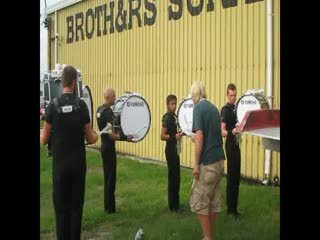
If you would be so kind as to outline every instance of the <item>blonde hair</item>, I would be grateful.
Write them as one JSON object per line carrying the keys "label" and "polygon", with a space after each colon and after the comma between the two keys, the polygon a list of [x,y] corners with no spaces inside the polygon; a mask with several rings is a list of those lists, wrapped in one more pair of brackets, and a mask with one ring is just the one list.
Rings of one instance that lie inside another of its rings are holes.
{"label": "blonde hair", "polygon": [[191,87],[190,92],[191,97],[194,102],[197,103],[203,98],[207,98],[207,96],[204,84],[203,83],[199,81],[195,81]]}

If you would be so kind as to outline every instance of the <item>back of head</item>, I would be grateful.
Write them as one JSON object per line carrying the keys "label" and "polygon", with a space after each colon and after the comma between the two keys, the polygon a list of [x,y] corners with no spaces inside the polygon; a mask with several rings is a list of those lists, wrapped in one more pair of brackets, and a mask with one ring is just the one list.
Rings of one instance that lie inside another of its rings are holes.
{"label": "back of head", "polygon": [[195,81],[191,87],[190,92],[192,99],[195,102],[193,103],[197,103],[203,98],[207,98],[207,97],[204,84],[203,83],[199,81]]}
{"label": "back of head", "polygon": [[114,89],[112,88],[105,88],[104,91],[104,98],[105,104],[109,106],[114,105],[116,98],[116,94]]}
{"label": "back of head", "polygon": [[73,80],[77,79],[78,73],[77,71],[74,67],[70,66],[65,66],[62,73],[62,83],[63,87],[68,87],[72,86]]}
{"label": "back of head", "polygon": [[115,90],[112,88],[105,88],[104,91],[104,96],[107,97],[115,95]]}

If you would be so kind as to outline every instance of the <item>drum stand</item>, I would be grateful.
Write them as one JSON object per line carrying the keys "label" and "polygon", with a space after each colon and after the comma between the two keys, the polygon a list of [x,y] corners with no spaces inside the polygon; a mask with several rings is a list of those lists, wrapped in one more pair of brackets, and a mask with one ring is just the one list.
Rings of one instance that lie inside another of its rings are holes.
{"label": "drum stand", "polygon": [[271,161],[270,162],[271,157],[270,154],[271,156],[271,151],[269,150],[270,151],[266,151],[265,154],[266,154],[265,159],[265,178],[262,182],[262,185],[269,185],[270,182],[269,177],[270,173],[270,169]]}
{"label": "drum stand", "polygon": [[[271,182],[270,178],[270,174],[271,160],[268,160],[272,158],[270,158],[267,156],[266,155],[265,166],[265,179],[260,183],[263,185],[269,185],[273,184],[275,186],[279,186],[279,178],[280,177],[276,176],[273,178],[273,182]],[[271,154],[271,151],[268,151],[265,153],[268,154],[268,152]]]}
{"label": "drum stand", "polygon": [[270,182],[269,179],[268,175],[266,175],[266,179],[261,182],[262,185],[269,185]]}

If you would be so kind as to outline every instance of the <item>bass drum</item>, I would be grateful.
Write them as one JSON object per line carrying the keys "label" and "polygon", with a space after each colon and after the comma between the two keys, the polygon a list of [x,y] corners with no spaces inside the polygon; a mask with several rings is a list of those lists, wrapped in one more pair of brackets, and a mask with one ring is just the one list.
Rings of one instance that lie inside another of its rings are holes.
{"label": "bass drum", "polygon": [[192,131],[193,115],[193,111],[194,103],[192,99],[190,98],[186,98],[180,103],[177,114],[178,124],[183,133],[188,136],[192,135]]}
{"label": "bass drum", "polygon": [[[63,92],[62,82],[61,79],[53,77],[52,78],[48,80],[44,80],[44,99],[47,105],[55,98],[60,96]],[[82,83],[81,79],[78,79],[77,83],[74,90],[74,94],[79,97],[81,98],[83,97],[82,88]]]}
{"label": "bass drum", "polygon": [[146,101],[141,95],[137,94],[127,94],[122,96],[115,101],[113,108],[113,112],[115,117],[114,122],[114,128],[118,131],[116,132],[122,131],[126,135],[132,135],[133,137],[132,141],[138,142],[144,139],[148,132],[150,127],[151,121],[151,115],[148,103]]}
{"label": "bass drum", "polygon": [[90,124],[93,129],[93,101],[90,88],[87,86],[83,86],[82,91],[82,99],[86,104],[87,105],[90,117]]}
{"label": "bass drum", "polygon": [[240,97],[237,102],[236,105],[235,111],[239,125],[242,121],[247,111],[259,110],[262,109],[270,109],[269,103],[266,97],[263,95],[259,93],[249,93],[251,94],[246,94]]}

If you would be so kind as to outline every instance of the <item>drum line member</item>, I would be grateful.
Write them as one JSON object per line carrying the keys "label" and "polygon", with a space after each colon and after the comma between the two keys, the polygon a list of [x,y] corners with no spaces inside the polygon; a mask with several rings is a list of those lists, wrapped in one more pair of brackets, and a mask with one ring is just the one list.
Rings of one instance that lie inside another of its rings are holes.
{"label": "drum line member", "polygon": [[227,87],[227,102],[221,110],[221,128],[222,136],[226,137],[225,146],[226,153],[227,159],[227,184],[226,191],[227,209],[228,207],[227,213],[233,215],[236,219],[240,216],[237,208],[238,202],[239,187],[240,181],[241,160],[241,156],[239,144],[237,137],[240,133],[238,127],[236,126],[237,122],[237,118],[235,112],[235,107],[237,91],[236,86],[231,82]]}
{"label": "drum line member", "polygon": [[224,163],[225,157],[223,149],[223,141],[222,141],[220,116],[218,108],[207,100],[207,96],[204,85],[199,80],[193,83],[191,90],[191,96],[194,103],[193,114],[192,132],[195,133],[194,139],[195,147],[195,156],[194,165],[192,173],[194,180],[191,191],[190,202],[191,211],[197,213],[205,240],[211,240],[218,213],[221,211],[221,192],[220,188],[222,176],[224,168]]}
{"label": "drum line member", "polygon": [[168,169],[168,205],[170,211],[179,211],[179,201],[180,179],[180,160],[178,148],[179,141],[180,141],[183,134],[182,132],[177,130],[177,117],[175,113],[177,104],[177,97],[171,94],[167,96],[166,100],[167,108],[167,113],[163,114],[162,121],[161,140],[166,142],[165,153]]}
{"label": "drum line member", "polygon": [[[56,70],[58,71],[58,75],[59,75],[57,79],[53,80],[50,80],[54,82],[60,82],[61,84],[61,79],[62,71],[66,65],[65,64],[61,65],[62,64],[56,64]],[[51,139],[49,138],[47,145],[47,156],[50,157],[52,156],[51,145]],[[60,93],[60,89],[59,87],[58,92],[55,92],[55,95],[58,95],[62,94],[62,89],[61,87],[61,91]],[[77,88],[77,86],[75,86],[74,92],[76,92]],[[50,85],[50,81],[47,83]],[[51,91],[51,89],[48,90]],[[60,85],[59,83],[58,85]],[[62,84],[61,85],[62,87]],[[52,99],[52,96],[51,97]]]}
{"label": "drum line member", "polygon": [[77,83],[77,72],[75,68],[71,66],[66,66],[63,71],[62,79],[63,93],[52,101],[49,105],[46,112],[46,120],[43,130],[40,135],[40,143],[44,145],[48,143],[49,138],[51,138],[52,156],[53,201],[56,219],[56,234],[58,240],[63,240],[67,239],[74,240],[80,240],[85,188],[86,166],[86,160],[85,139],[90,143],[95,143],[99,137],[91,127],[88,109],[84,101],[74,94],[74,90]]}
{"label": "drum line member", "polygon": [[[117,134],[113,128],[111,134],[101,134],[101,146],[100,151],[103,162],[104,184],[104,209],[105,213],[111,214],[116,212],[115,194],[116,182],[116,169],[117,161],[116,156],[115,141],[125,141],[132,142],[133,136],[125,136],[122,131]],[[116,96],[115,89],[109,88],[104,89],[104,104],[98,107],[97,112],[97,121],[98,127],[100,131],[109,123],[113,126],[114,119],[114,115],[112,110],[110,107],[115,104]]]}
{"label": "drum line member", "polygon": [[223,147],[223,142],[221,132],[221,124],[219,111],[215,105],[208,101],[204,85],[200,81],[195,81],[191,88],[191,95],[194,103],[193,116],[193,123],[192,130],[195,134],[194,138],[195,148],[195,158],[193,172],[194,180],[191,191],[190,202],[191,211],[196,213],[200,222],[205,240],[211,240],[218,213],[221,211],[221,181],[224,169],[224,163],[225,157]]}

